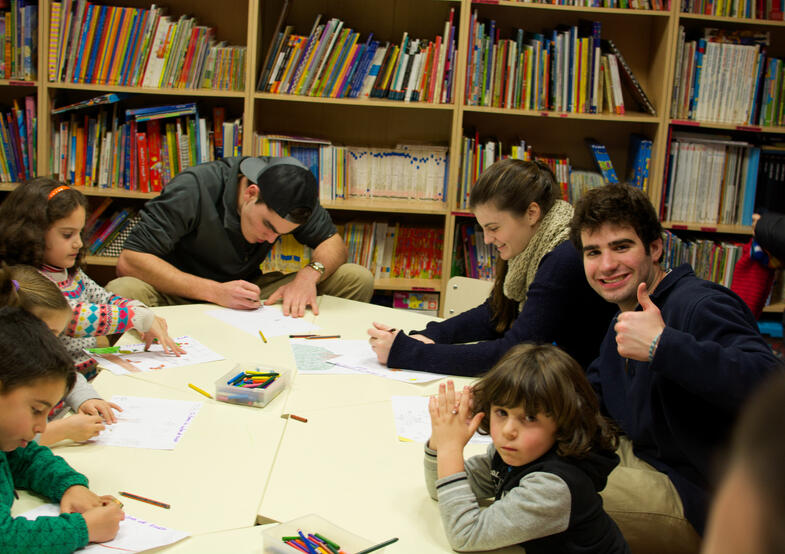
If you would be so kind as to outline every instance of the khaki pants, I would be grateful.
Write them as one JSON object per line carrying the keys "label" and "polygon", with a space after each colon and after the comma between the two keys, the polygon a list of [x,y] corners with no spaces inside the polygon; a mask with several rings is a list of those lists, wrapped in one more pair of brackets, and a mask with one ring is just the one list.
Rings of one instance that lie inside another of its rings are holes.
{"label": "khaki pants", "polygon": [[682,502],[673,484],[667,476],[633,454],[632,442],[626,437],[621,437],[617,452],[621,463],[610,473],[606,487],[601,493],[605,510],[616,522],[629,544],[633,554],[680,554],[697,553],[700,548],[700,537],[690,523],[685,519]]}
{"label": "khaki pants", "polygon": [[[373,277],[369,270],[357,264],[343,264],[331,275],[317,284],[317,295],[330,295],[365,302],[369,301],[373,293]],[[157,290],[151,285],[135,277],[120,277],[109,282],[105,288],[110,292],[122,297],[138,300],[149,306],[159,306],[178,305],[194,303],[194,300],[161,292]],[[261,289],[260,298],[265,299],[281,286],[291,282],[295,277],[296,273],[288,274],[274,272],[263,275],[254,282]]]}

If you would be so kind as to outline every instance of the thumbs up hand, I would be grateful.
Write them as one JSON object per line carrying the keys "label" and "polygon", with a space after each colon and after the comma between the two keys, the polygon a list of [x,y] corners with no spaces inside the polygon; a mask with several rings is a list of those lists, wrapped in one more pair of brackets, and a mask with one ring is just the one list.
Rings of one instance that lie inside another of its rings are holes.
{"label": "thumbs up hand", "polygon": [[614,329],[616,333],[617,351],[623,357],[641,361],[648,361],[649,351],[652,341],[662,332],[665,327],[660,311],[650,298],[648,293],[647,284],[645,282],[638,284],[637,295],[642,311],[629,311],[623,312],[618,316]]}

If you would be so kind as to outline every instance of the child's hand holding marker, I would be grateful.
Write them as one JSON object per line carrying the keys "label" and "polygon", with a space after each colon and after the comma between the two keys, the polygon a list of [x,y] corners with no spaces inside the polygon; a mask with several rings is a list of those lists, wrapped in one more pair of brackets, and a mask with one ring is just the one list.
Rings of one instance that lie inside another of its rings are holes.
{"label": "child's hand holding marker", "polygon": [[395,339],[399,331],[384,324],[373,322],[373,327],[367,330],[368,335],[370,335],[369,342],[377,357],[379,363],[386,364],[388,359],[390,350]]}
{"label": "child's hand holding marker", "polygon": [[185,352],[168,334],[168,329],[165,319],[156,316],[150,330],[142,334],[142,338],[145,343],[145,350],[148,350],[155,340],[162,346],[164,353],[171,353],[178,357]]}

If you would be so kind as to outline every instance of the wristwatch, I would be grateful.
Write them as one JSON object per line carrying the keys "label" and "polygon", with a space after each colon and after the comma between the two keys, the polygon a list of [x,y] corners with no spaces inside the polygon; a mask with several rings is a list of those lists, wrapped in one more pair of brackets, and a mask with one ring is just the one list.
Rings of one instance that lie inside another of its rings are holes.
{"label": "wristwatch", "polygon": [[324,265],[320,262],[316,261],[312,261],[307,265],[310,267],[319,272],[320,275],[323,275],[325,269]]}

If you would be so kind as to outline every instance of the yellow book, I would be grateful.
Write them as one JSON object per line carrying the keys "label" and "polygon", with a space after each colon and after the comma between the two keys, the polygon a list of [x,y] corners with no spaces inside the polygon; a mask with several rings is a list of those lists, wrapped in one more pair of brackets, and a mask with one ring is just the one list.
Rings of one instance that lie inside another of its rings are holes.
{"label": "yellow book", "polygon": [[310,71],[308,70],[313,70],[311,67],[317,49],[318,35],[317,35],[311,45],[311,47],[307,57],[301,64],[303,68],[295,85],[292,89],[293,94],[301,95],[302,89]]}
{"label": "yellow book", "polygon": [[[109,11],[105,20],[107,26],[108,24],[108,35],[105,44],[110,45],[114,44],[117,31],[118,21],[118,17],[122,8],[111,6],[106,7]],[[106,84],[108,65],[110,64],[113,50],[110,46],[106,46],[100,54],[100,62],[98,67],[97,76],[95,80],[96,84]]]}
{"label": "yellow book", "polygon": [[588,62],[589,42],[589,38],[582,38],[580,41],[580,53],[581,57],[580,72],[579,97],[578,110],[579,113],[586,113],[588,112],[586,104],[587,94],[587,77],[589,73]]}
{"label": "yellow book", "polygon": [[50,82],[54,82],[56,78],[58,48],[61,16],[61,2],[54,1],[50,7],[50,16],[48,58],[47,68],[48,72],[48,78]]}
{"label": "yellow book", "polygon": [[526,98],[525,107],[527,109],[533,109],[532,89],[533,59],[533,47],[527,45],[525,48],[526,69],[525,76],[525,100]]}
{"label": "yellow book", "polygon": [[392,74],[394,69],[397,64],[398,58],[400,54],[400,47],[396,45],[393,46],[394,49],[386,68],[385,69],[384,78],[381,83],[380,87],[380,91],[383,92],[387,91]]}
{"label": "yellow book", "polygon": [[354,33],[350,43],[351,45],[348,54],[346,56],[336,79],[327,95],[330,97],[335,98],[346,75],[350,68],[351,63],[356,53],[358,46],[356,43],[360,33]]}
{"label": "yellow book", "polygon": [[329,58],[322,71],[321,75],[317,76],[317,81],[312,88],[313,92],[313,96],[324,96],[324,89],[328,81],[341,50],[351,31],[350,29],[344,28],[340,32],[331,52]]}
{"label": "yellow book", "polygon": [[109,76],[110,80],[109,84],[114,85],[118,84],[122,68],[123,62],[127,54],[128,48],[133,40],[129,36],[138,11],[136,8],[126,8],[127,14],[121,30],[120,42],[117,49],[117,61],[112,72]]}
{"label": "yellow book", "polygon": [[164,77],[166,74],[167,68],[170,61],[170,55],[173,49],[173,45],[178,29],[181,29],[184,24],[186,17],[184,14],[170,28],[168,37],[167,35],[165,54],[164,52],[163,68],[158,83],[155,85],[160,89],[163,85]]}

